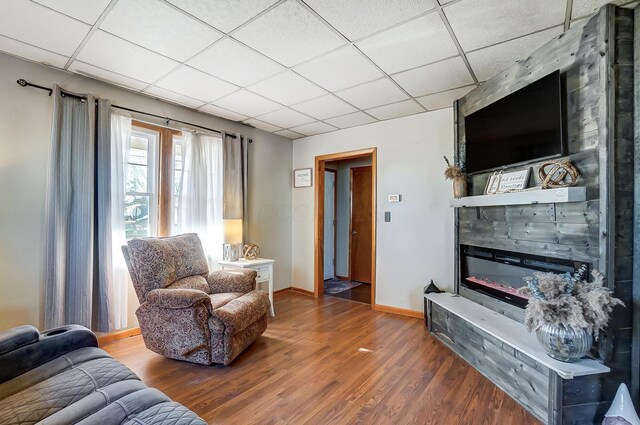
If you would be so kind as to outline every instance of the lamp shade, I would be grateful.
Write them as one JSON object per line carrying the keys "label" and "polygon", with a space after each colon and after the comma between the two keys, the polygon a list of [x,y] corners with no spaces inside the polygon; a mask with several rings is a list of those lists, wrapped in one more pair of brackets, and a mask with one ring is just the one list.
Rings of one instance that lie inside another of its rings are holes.
{"label": "lamp shade", "polygon": [[224,229],[224,244],[241,244],[243,241],[243,223],[241,219],[226,219],[223,221]]}

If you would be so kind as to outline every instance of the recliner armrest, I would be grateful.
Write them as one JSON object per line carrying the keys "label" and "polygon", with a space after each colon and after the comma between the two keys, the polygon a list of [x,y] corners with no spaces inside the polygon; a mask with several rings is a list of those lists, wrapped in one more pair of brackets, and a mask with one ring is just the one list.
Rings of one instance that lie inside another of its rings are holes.
{"label": "recliner armrest", "polygon": [[232,269],[233,270],[228,269],[226,270],[220,270],[210,273],[207,279],[212,295],[214,293],[227,293],[236,292],[247,293],[256,289],[256,282],[257,272],[254,270]]}
{"label": "recliner armrest", "polygon": [[182,309],[191,307],[198,303],[210,303],[210,299],[207,293],[194,289],[174,289],[160,288],[147,292],[147,302],[162,308],[175,309]]}
{"label": "recliner armrest", "polygon": [[268,294],[264,291],[258,290],[254,290],[238,298],[232,300],[226,304],[212,311],[211,317],[218,320],[213,322],[212,333],[225,333],[236,334],[244,329],[249,325],[255,322],[268,312],[270,307],[270,302]]}

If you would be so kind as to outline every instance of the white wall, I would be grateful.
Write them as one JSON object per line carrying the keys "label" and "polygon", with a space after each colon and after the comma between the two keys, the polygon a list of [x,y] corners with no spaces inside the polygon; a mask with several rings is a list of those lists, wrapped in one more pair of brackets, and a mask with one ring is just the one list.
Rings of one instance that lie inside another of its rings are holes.
{"label": "white wall", "polygon": [[[5,55],[0,53],[0,330],[22,324],[42,326],[44,217],[47,170],[53,100],[45,92],[32,88],[22,88],[15,83],[18,78],[49,87],[56,82],[68,90],[82,93],[89,92],[100,97],[110,99],[115,104],[231,132],[238,131],[254,139],[250,153],[250,220],[249,239],[261,246],[262,256],[275,259],[275,288],[291,287],[291,180],[292,140],[154,99],[104,83]],[[130,325],[135,325],[133,313],[138,304],[135,294],[130,290]]]}
{"label": "white wall", "polygon": [[337,170],[336,211],[336,275],[343,277],[347,277],[350,273],[349,266],[349,248],[350,236],[349,231],[351,211],[350,168],[368,166],[372,164],[371,157],[366,157],[349,160],[337,161],[326,164],[326,167]]}
{"label": "white wall", "polygon": [[[293,146],[293,169],[314,167],[314,157],[321,155],[377,146],[377,249],[376,304],[418,311],[423,309],[422,289],[432,278],[442,289],[453,290],[453,212],[448,204],[452,192],[451,183],[445,180],[443,174],[445,167],[443,156],[452,157],[454,143],[452,109],[446,109],[295,140]],[[292,281],[294,286],[311,291],[314,289],[313,268],[314,246],[314,188],[294,188],[293,193],[293,260]],[[387,195],[396,193],[402,194],[402,203],[387,204]],[[384,223],[384,211],[392,211],[391,223]]]}

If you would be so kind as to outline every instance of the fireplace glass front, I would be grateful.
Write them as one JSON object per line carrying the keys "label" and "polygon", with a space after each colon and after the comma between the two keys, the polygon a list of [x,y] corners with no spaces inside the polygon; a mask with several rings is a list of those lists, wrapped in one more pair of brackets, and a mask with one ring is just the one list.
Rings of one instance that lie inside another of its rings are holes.
{"label": "fireplace glass front", "polygon": [[525,307],[528,301],[526,296],[518,293],[519,288],[526,286],[525,277],[530,276],[537,271],[550,272],[563,274],[567,272],[572,273],[578,270],[583,263],[572,261],[491,249],[467,246],[462,245],[461,250],[461,284],[469,289],[477,291],[520,307]]}

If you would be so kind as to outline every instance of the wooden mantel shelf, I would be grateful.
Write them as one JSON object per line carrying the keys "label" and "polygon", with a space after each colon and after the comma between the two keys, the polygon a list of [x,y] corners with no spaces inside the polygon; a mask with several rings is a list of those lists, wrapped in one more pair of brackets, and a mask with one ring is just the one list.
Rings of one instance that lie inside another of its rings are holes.
{"label": "wooden mantel shelf", "polygon": [[511,205],[524,205],[548,203],[557,203],[580,202],[586,200],[586,187],[564,187],[566,188],[548,189],[540,189],[500,194],[472,196],[460,198],[454,198],[450,199],[450,206],[455,208],[460,207],[498,206]]}
{"label": "wooden mantel shelf", "polygon": [[520,352],[525,354],[539,363],[554,371],[564,379],[571,379],[575,377],[606,373],[610,371],[608,367],[597,361],[589,359],[582,359],[576,362],[570,363],[558,361],[548,356],[534,334],[527,331],[524,324],[518,322],[463,297],[449,293],[432,293],[424,296],[430,301],[438,305]]}

